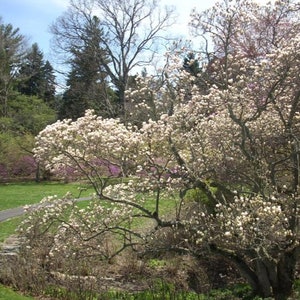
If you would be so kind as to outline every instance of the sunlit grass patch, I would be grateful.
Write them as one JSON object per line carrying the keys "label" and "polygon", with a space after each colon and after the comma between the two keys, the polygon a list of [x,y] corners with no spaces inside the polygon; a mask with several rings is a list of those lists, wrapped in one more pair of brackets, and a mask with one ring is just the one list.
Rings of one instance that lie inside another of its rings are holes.
{"label": "sunlit grass patch", "polygon": [[85,197],[90,195],[93,191],[90,186],[77,183],[63,184],[65,183],[52,182],[42,183],[29,182],[25,183],[20,183],[0,184],[0,210],[3,210],[20,206],[37,203],[43,198],[50,195],[56,195],[60,197],[64,196],[67,192],[71,192],[74,197]]}

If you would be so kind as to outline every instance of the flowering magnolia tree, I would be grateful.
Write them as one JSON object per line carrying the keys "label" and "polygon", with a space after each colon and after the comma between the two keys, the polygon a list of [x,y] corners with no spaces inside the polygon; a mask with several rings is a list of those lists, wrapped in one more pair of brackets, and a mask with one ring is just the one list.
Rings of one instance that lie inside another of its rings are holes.
{"label": "flowering magnolia tree", "polygon": [[[203,66],[203,79],[207,82],[205,90],[195,84],[195,78],[190,74],[172,66],[168,82],[151,95],[151,103],[159,103],[170,96],[174,106],[171,111],[160,110],[160,115],[156,121],[150,119],[137,128],[114,119],[104,119],[89,111],[76,121],[64,120],[48,126],[36,137],[35,158],[53,172],[71,167],[94,186],[95,198],[88,207],[80,210],[73,207],[73,200],[45,200],[49,205],[39,207],[24,224],[23,233],[32,241],[46,233],[53,237],[48,249],[47,262],[51,268],[55,257],[70,260],[80,257],[111,257],[128,247],[141,251],[175,251],[192,254],[199,258],[213,253],[231,261],[252,287],[255,294],[265,297],[273,296],[277,299],[286,299],[291,294],[300,247],[299,238],[300,94],[300,38],[295,33],[296,24],[283,24],[278,21],[277,25],[290,28],[287,35],[281,35],[276,44],[263,44],[258,56],[245,55],[244,48],[230,46],[242,43],[242,26],[233,34],[228,36],[225,52],[215,40],[218,52],[225,55]],[[240,12],[246,18],[251,30],[260,30],[259,24],[255,24],[257,6],[252,6],[251,14],[245,15],[239,1],[237,7],[228,7],[226,20]],[[274,14],[289,7],[293,13],[296,8],[288,1],[279,1],[272,10]],[[170,93],[169,85],[177,81],[185,82],[185,86],[176,93]],[[189,195],[195,191],[202,196],[191,200]],[[259,12],[267,13],[271,14],[271,6]],[[212,23],[215,10],[209,19]],[[142,223],[135,219],[145,219]]]}

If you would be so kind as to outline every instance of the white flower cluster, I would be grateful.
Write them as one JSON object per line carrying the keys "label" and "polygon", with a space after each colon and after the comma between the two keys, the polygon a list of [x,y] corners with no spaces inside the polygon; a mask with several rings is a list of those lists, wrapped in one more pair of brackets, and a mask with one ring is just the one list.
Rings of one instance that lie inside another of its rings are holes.
{"label": "white flower cluster", "polygon": [[236,196],[232,203],[218,203],[215,208],[215,214],[213,215],[202,212],[194,212],[193,223],[198,227],[197,236],[197,240],[198,244],[207,243],[214,243],[219,246],[228,249],[241,251],[240,253],[252,251],[259,251],[263,249],[264,253],[269,253],[273,258],[279,255],[280,250],[284,250],[287,245],[291,245],[296,238],[297,233],[290,230],[290,212],[284,209],[286,199],[282,200],[273,196],[268,198],[258,195],[254,196]]}
{"label": "white flower cluster", "polygon": [[[167,52],[166,58],[169,63],[164,71],[168,76],[162,82],[151,77],[137,78],[137,89],[128,91],[127,96],[133,113],[157,113],[152,119],[141,120],[139,129],[131,125],[126,125],[115,119],[102,119],[89,110],[84,116],[75,121],[67,120],[57,122],[47,127],[36,137],[35,157],[48,168],[57,172],[66,172],[70,167],[94,184],[96,194],[115,205],[111,207],[94,204],[86,210],[74,211],[71,216],[57,232],[55,239],[56,248],[64,247],[68,244],[84,248],[89,238],[94,237],[97,242],[89,244],[97,248],[96,244],[103,245],[100,237],[123,225],[126,219],[130,222],[137,210],[147,204],[143,193],[152,193],[157,204],[168,196],[173,199],[175,194],[181,202],[185,191],[200,186],[212,208],[206,212],[201,205],[189,218],[183,218],[182,224],[200,244],[213,243],[238,251],[263,249],[274,256],[297,239],[295,227],[290,219],[300,212],[289,209],[297,203],[293,197],[296,193],[298,180],[300,123],[299,112],[299,92],[300,40],[293,30],[287,30],[289,23],[278,25],[288,37],[277,40],[277,48],[267,43],[265,36],[270,28],[260,32],[257,26],[260,17],[258,6],[249,1],[227,2],[228,10],[219,4],[205,14],[192,13],[192,26],[204,34],[210,33],[216,47],[215,56],[202,64],[199,76],[193,76],[181,68],[184,49]],[[44,225],[53,217],[60,218],[64,206],[51,207],[50,205],[39,222]],[[261,44],[256,53],[252,53],[251,36],[244,37],[248,27],[256,38],[261,33]],[[236,51],[224,51],[222,35],[231,28],[227,50],[233,47]],[[112,177],[112,169],[117,169],[118,184],[107,186],[107,177]],[[221,20],[231,21],[229,28],[215,25]],[[141,209],[142,214],[152,217],[149,211]],[[232,201],[232,189],[239,189]],[[184,244],[190,240],[185,236]],[[280,1],[274,7],[279,9]],[[217,186],[223,185],[224,191]]]}

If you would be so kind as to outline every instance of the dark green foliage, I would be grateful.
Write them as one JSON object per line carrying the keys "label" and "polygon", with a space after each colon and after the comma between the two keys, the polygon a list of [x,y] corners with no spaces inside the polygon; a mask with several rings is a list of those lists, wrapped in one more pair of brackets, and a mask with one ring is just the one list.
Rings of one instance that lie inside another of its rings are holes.
{"label": "dark green foliage", "polygon": [[191,52],[187,54],[188,55],[184,58],[184,62],[183,64],[184,70],[190,73],[191,75],[196,76],[201,72],[200,63],[199,65],[199,60],[195,57],[195,53]]}
{"label": "dark green foliage", "polygon": [[56,90],[55,85],[55,79],[54,70],[52,66],[48,60],[47,60],[44,65],[43,68],[43,74],[44,78],[43,87],[43,95],[42,99],[52,108],[56,108],[55,103],[55,94]]}
{"label": "dark green foliage", "polygon": [[24,37],[19,33],[19,28],[15,29],[11,24],[4,24],[0,18],[0,117],[7,117],[7,113],[9,102],[9,97],[12,91],[15,79],[15,74],[21,62],[24,55],[23,48],[24,41]]}
{"label": "dark green foliage", "polygon": [[43,78],[42,74],[43,60],[43,53],[39,49],[37,44],[33,44],[30,52],[26,56],[25,60],[22,64],[20,69],[18,73],[18,77],[21,81],[18,86],[18,89],[21,94],[30,95],[41,96],[41,86]]}
{"label": "dark green foliage", "polygon": [[71,53],[73,57],[71,60],[71,70],[68,76],[67,84],[68,88],[63,95],[59,108],[59,119],[68,118],[76,119],[84,115],[85,110],[90,109],[94,109],[97,114],[106,117],[115,117],[117,112],[116,101],[116,95],[108,84],[106,72],[101,61],[107,61],[106,55],[104,51],[101,47],[102,32],[98,18],[94,17],[89,24],[87,23],[84,28],[85,36],[82,42],[82,44],[72,47]]}
{"label": "dark green foliage", "polygon": [[44,101],[34,96],[28,96],[19,94],[15,94],[9,101],[7,108],[6,117],[0,117],[0,174],[1,180],[7,180],[13,178],[28,176],[34,178],[37,166],[31,153],[34,142],[34,136],[48,124],[56,120],[56,114],[54,110],[49,107]]}
{"label": "dark green foliage", "polygon": [[10,103],[9,117],[13,120],[11,131],[21,133],[30,133],[36,135],[40,131],[47,125],[55,121],[56,117],[55,111],[48,106],[44,101],[40,99],[35,96],[17,95]]}
{"label": "dark green foliage", "polygon": [[18,80],[17,90],[22,94],[30,96],[34,96],[38,97],[42,99],[50,106],[54,109],[55,87],[55,77],[53,72],[53,68],[49,61],[44,62],[43,53],[39,49],[37,44],[35,42],[30,50],[21,66],[17,76]]}

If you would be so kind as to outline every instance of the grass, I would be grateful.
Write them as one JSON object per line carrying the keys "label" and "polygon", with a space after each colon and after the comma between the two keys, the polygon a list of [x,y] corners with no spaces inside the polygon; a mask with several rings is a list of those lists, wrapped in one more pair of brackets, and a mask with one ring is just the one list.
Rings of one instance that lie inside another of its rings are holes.
{"label": "grass", "polygon": [[160,287],[155,287],[151,289],[144,291],[133,293],[132,292],[116,291],[112,290],[98,294],[90,291],[79,295],[77,293],[73,293],[62,288],[52,287],[48,290],[46,294],[57,299],[70,299],[74,300],[85,299],[90,299],[97,300],[95,299],[108,300],[213,300],[203,295],[198,294],[191,292],[180,292],[175,290],[174,286],[168,284],[162,283]]}
{"label": "grass", "polygon": [[[74,300],[85,299],[120,300],[193,300],[211,300],[215,299],[222,300],[232,299],[263,300],[262,298],[251,296],[251,290],[249,286],[244,284],[238,284],[227,289],[212,290],[206,294],[197,294],[193,292],[181,291],[176,291],[175,286],[160,281],[157,286],[155,286],[148,290],[135,293],[116,291],[109,291],[99,294],[87,291],[86,294],[81,294],[73,293],[63,288],[56,286],[49,286],[46,290],[44,294],[52,298],[59,299],[70,299]],[[0,284],[0,300],[34,300],[34,298],[19,294],[8,288]],[[290,299],[299,299],[299,291],[295,288],[294,296]],[[299,285],[299,280],[295,282]]]}
{"label": "grass", "polygon": [[[94,191],[87,186],[74,183],[70,184],[66,184],[54,182],[55,183],[50,182],[44,183],[26,182],[28,183],[22,183],[0,184],[0,210],[3,210],[20,206],[37,203],[45,196],[54,195],[63,196],[69,191],[76,197],[80,196],[85,197],[89,196]],[[0,242],[2,242],[9,236],[14,233],[16,228],[21,221],[23,217],[17,217],[0,223]],[[0,300],[30,300],[34,298],[24,296],[15,292],[9,288],[8,288],[0,284]],[[80,188],[88,188],[80,194]]]}
{"label": "grass", "polygon": [[[4,241],[6,238],[15,233],[15,231],[17,227],[20,223],[22,221],[22,217],[15,217],[17,218],[10,219],[6,221],[2,222],[0,222],[0,243]],[[0,299],[1,300],[1,297]]]}
{"label": "grass", "polygon": [[34,298],[24,296],[13,291],[13,290],[2,285],[0,285],[0,300],[33,300]]}
{"label": "grass", "polygon": [[[54,195],[63,196],[69,191],[76,197],[80,196],[85,197],[89,196],[93,191],[89,186],[77,184],[78,183],[67,184],[55,182],[38,183],[32,182],[25,183],[0,184],[0,210],[3,210],[20,206],[37,203],[45,196]],[[9,236],[14,233],[16,228],[21,221],[23,217],[17,217],[0,223],[0,242],[2,242]],[[80,194],[80,188],[84,188],[87,189]]]}
{"label": "grass", "polygon": [[[73,197],[78,197],[80,192],[78,188],[87,188],[88,186],[75,183],[69,184],[60,183],[56,182],[47,182],[39,183],[32,182],[28,183],[20,183],[0,184],[0,210],[3,210],[20,206],[37,203],[46,196],[52,195],[63,196],[69,191],[75,196]],[[94,191],[90,188],[80,194],[84,197],[88,196]]]}
{"label": "grass", "polygon": [[[0,210],[3,210],[31,204],[38,203],[43,197],[51,195],[63,196],[69,191],[76,197],[89,197],[94,191],[90,186],[77,183],[71,183],[67,184],[56,182],[44,182],[40,183],[32,182],[27,182],[25,183],[18,183],[0,184]],[[18,217],[0,223],[0,242],[2,242],[9,236],[14,233],[16,228],[21,221],[23,217]],[[167,196],[160,204],[160,213],[164,213],[174,210],[174,199],[167,199]],[[155,201],[153,201],[154,196],[152,195],[146,198],[145,207],[151,211],[155,211]],[[144,224],[145,220],[143,219],[135,219],[135,226],[143,226],[140,224]],[[80,202],[77,206],[84,208],[87,204]],[[86,189],[80,195],[80,189]]]}
{"label": "grass", "polygon": [[[44,197],[50,195],[54,195],[63,196],[67,191],[71,191],[75,197],[79,197],[79,192],[78,188],[86,187],[79,184],[47,183],[19,183],[15,184],[6,184],[0,185],[0,210],[16,207],[21,205],[37,203]],[[163,289],[151,290],[135,294],[112,291],[102,295],[102,299],[120,299],[124,300],[155,299],[190,300],[199,299],[203,300],[210,299],[238,299],[236,297],[241,295],[245,296],[249,292],[245,288],[237,290],[228,289],[211,291],[208,295],[199,295],[192,293],[179,293],[164,287]],[[18,217],[4,222],[0,222],[0,242],[13,233],[23,217]],[[33,298],[21,295],[2,285],[0,285],[0,300],[33,300]],[[166,197],[161,204],[161,213],[165,214],[166,213],[174,208],[174,199]],[[155,201],[153,201],[153,195],[146,198],[146,207],[151,211],[155,211]],[[90,188],[81,194],[82,197],[87,197],[94,191]],[[300,286],[299,282],[295,282],[295,293],[299,295]],[[52,292],[52,294],[58,292],[55,288]],[[65,292],[60,289],[60,293],[64,294]],[[87,203],[79,203],[83,206]],[[59,298],[62,299],[72,299],[70,298]],[[242,297],[240,299],[247,299]]]}

